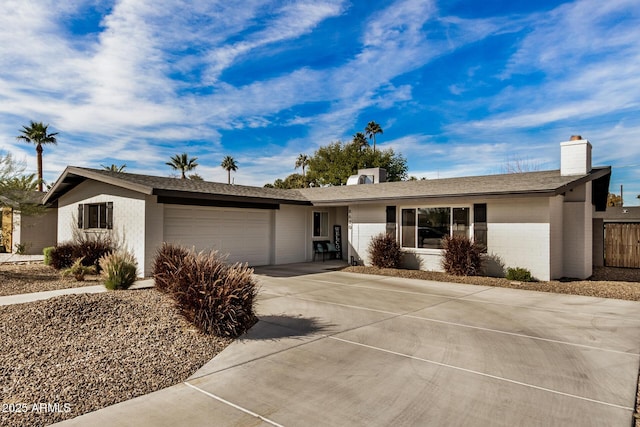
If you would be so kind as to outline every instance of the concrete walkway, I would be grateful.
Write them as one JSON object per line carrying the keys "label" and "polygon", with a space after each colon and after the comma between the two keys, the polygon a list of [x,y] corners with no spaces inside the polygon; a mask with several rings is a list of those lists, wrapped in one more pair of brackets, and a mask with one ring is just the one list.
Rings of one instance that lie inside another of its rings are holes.
{"label": "concrete walkway", "polygon": [[[11,295],[5,296],[0,296],[0,306],[30,302],[47,299],[63,295],[90,293],[97,293],[108,292],[104,285],[95,285],[93,286],[87,286],[83,287],[62,289],[47,291],[24,294]],[[153,279],[137,280],[129,289],[139,289],[150,288],[154,286],[154,282]]]}
{"label": "concrete walkway", "polygon": [[60,423],[66,426],[104,425],[115,426],[253,426],[257,425],[312,426],[360,425],[365,426],[414,425],[455,426],[464,425],[629,426],[633,418],[640,357],[640,303],[635,302],[344,273],[337,271],[308,273],[280,267],[259,269],[261,289],[258,308],[261,321],[244,337],[236,341],[184,383]]}
{"label": "concrete walkway", "polygon": [[0,264],[5,263],[16,263],[37,262],[41,262],[45,259],[43,255],[22,255],[11,253],[0,253]]}

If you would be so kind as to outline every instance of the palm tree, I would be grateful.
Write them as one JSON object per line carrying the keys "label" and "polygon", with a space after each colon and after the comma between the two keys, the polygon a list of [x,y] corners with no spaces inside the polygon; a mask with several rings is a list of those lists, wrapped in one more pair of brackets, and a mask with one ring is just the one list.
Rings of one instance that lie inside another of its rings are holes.
{"label": "palm tree", "polygon": [[47,144],[56,144],[57,142],[56,136],[59,133],[48,133],[48,123],[46,126],[41,122],[30,121],[30,125],[25,127],[20,131],[22,135],[18,136],[17,139],[30,143],[36,144],[38,177],[38,191],[43,192],[43,176],[42,157],[43,149],[42,145]]}
{"label": "palm tree", "polygon": [[299,154],[295,164],[295,169],[299,168],[300,166],[302,169],[302,175],[305,176],[305,169],[309,164],[310,159],[308,155],[304,154]]}
{"label": "palm tree", "polygon": [[367,125],[364,131],[368,138],[373,139],[373,149],[375,153],[376,144],[375,134],[383,134],[383,130],[380,126],[379,124],[374,121],[370,121]]}
{"label": "palm tree", "polygon": [[126,169],[127,165],[125,164],[118,166],[114,164],[109,165],[111,166],[100,165],[102,166],[104,170],[114,172],[118,172],[118,173],[122,172]]}
{"label": "palm tree", "polygon": [[181,170],[181,179],[186,179],[186,175],[185,173],[194,169],[199,165],[196,163],[197,157],[191,158],[188,157],[187,152],[180,155],[176,155],[172,157],[170,162],[166,162],[167,165],[173,168],[173,170]]}
{"label": "palm tree", "polygon": [[364,133],[361,132],[357,132],[353,137],[353,144],[355,144],[358,148],[361,151],[363,147],[367,147],[369,144]]}
{"label": "palm tree", "polygon": [[229,183],[230,185],[231,181],[230,175],[231,171],[237,171],[238,167],[236,161],[230,156],[226,156],[223,160],[221,164],[222,168],[226,170],[228,173],[228,185]]}

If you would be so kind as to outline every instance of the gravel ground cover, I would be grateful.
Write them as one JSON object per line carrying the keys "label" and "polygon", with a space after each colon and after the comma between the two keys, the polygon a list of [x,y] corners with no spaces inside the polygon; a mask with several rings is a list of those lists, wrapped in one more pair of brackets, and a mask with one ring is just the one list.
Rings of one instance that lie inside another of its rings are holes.
{"label": "gravel ground cover", "polygon": [[561,281],[557,280],[545,282],[518,282],[500,278],[476,276],[455,276],[440,272],[396,269],[383,269],[375,267],[355,266],[349,266],[342,271],[381,275],[437,281],[509,288],[598,297],[640,301],[640,269],[633,269],[604,267],[594,268],[594,275],[588,280],[573,280]]}
{"label": "gravel ground cover", "polygon": [[178,314],[169,297],[153,289],[63,296],[36,302],[0,307],[0,329],[3,339],[0,355],[0,387],[2,391],[2,412],[0,416],[0,426],[23,426],[46,425],[67,419],[170,386],[185,380],[229,344],[231,340],[201,334]]}
{"label": "gravel ground cover", "polygon": [[78,282],[72,277],[62,278],[61,273],[53,268],[40,263],[21,264],[7,263],[2,263],[0,266],[0,296],[28,293],[95,285],[100,284],[100,276],[86,276],[85,281]]}

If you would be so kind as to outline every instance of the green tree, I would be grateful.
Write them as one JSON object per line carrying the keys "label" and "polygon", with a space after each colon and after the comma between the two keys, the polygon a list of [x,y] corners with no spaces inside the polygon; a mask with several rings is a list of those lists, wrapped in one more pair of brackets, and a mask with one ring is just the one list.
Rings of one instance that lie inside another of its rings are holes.
{"label": "green tree", "polygon": [[360,151],[364,148],[368,147],[369,143],[364,133],[360,132],[357,132],[357,133],[353,135],[353,139],[352,142],[358,147]]}
{"label": "green tree", "polygon": [[268,188],[289,189],[304,188],[308,187],[308,181],[305,175],[295,173],[288,176],[284,179],[276,179],[273,184],[267,184],[263,187]]}
{"label": "green tree", "polygon": [[188,178],[189,179],[193,181],[197,181],[201,182],[205,180],[198,174],[196,173],[193,174],[189,175]]}
{"label": "green tree", "polygon": [[22,215],[33,215],[42,213],[46,210],[40,203],[40,196],[35,193],[38,186],[38,182],[35,174],[23,175],[24,165],[17,163],[13,158],[10,153],[4,155],[0,154],[0,207],[8,207],[20,211]]}
{"label": "green tree", "polygon": [[228,174],[228,184],[231,184],[231,176],[230,178],[231,171],[237,171],[238,167],[236,162],[234,158],[230,156],[226,156],[221,163],[222,168],[226,170]]}
{"label": "green tree", "polygon": [[121,173],[119,172],[124,172],[127,166],[126,164],[123,164],[119,166],[114,164],[109,165],[111,166],[100,165],[102,166],[104,170]]}
{"label": "green tree", "polygon": [[43,170],[42,161],[43,145],[48,144],[56,144],[57,140],[56,137],[59,133],[48,133],[48,123],[46,126],[41,122],[30,121],[30,126],[23,126],[21,133],[17,138],[26,142],[31,143],[36,145],[38,178],[38,191],[43,192]]}
{"label": "green tree", "polygon": [[373,140],[373,150],[375,153],[376,149],[376,137],[375,139],[376,134],[383,134],[383,130],[380,126],[379,124],[374,121],[370,121],[367,125],[364,131],[368,138]]}
{"label": "green tree", "polygon": [[299,154],[295,164],[295,169],[299,168],[300,166],[302,169],[302,175],[305,175],[305,168],[308,166],[309,162],[309,156],[305,154]]}
{"label": "green tree", "polygon": [[198,166],[197,157],[189,158],[188,153],[182,153],[182,154],[171,157],[170,162],[166,162],[166,165],[170,166],[174,170],[179,170],[181,173],[181,179],[186,179],[186,172],[190,171],[194,169]]}
{"label": "green tree", "polygon": [[618,207],[622,206],[622,198],[620,195],[612,194],[614,193],[609,193],[607,199],[607,206],[610,207]]}
{"label": "green tree", "polygon": [[407,178],[407,161],[402,155],[397,154],[391,149],[375,151],[368,147],[360,151],[360,147],[353,143],[345,144],[338,141],[319,148],[309,160],[309,167],[307,178],[309,182],[319,186],[330,185],[336,186],[346,184],[348,177],[357,173],[358,169],[377,167],[386,168],[388,181],[399,181]]}

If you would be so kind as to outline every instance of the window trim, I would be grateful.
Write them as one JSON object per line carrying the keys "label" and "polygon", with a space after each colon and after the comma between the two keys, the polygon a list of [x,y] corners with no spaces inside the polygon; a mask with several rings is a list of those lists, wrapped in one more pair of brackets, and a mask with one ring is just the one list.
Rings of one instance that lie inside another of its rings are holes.
{"label": "window trim", "polygon": [[[113,202],[94,202],[92,203],[86,203],[78,204],[77,223],[78,229],[85,230],[113,230]],[[97,206],[97,227],[90,227],[90,209]],[[104,210],[105,219],[101,217],[101,211]],[[104,223],[104,227],[100,226]],[[104,209],[100,208],[104,206]],[[104,219],[104,222],[100,220]]]}
{"label": "window trim", "polygon": [[[312,238],[317,239],[323,238],[327,239],[330,237],[329,222],[330,224],[329,211],[324,211],[314,210],[312,213]],[[320,214],[320,222],[321,220],[320,228],[320,233],[322,230],[322,217],[326,215],[326,234],[324,235],[320,234],[316,235],[315,222],[315,218],[316,214]]]}
{"label": "window trim", "polygon": [[[473,229],[474,225],[473,220],[473,205],[462,204],[438,205],[414,205],[398,206],[399,214],[398,216],[399,242],[403,251],[440,254],[444,250],[441,248],[423,248],[417,247],[418,239],[418,213],[420,209],[441,208],[449,208],[449,236],[452,236],[454,232],[454,219],[453,210],[462,208],[468,210],[468,216],[467,237],[473,239]],[[412,238],[415,246],[403,246],[404,234],[403,223],[404,211],[407,210],[413,210],[415,214],[414,227],[414,234]]]}

